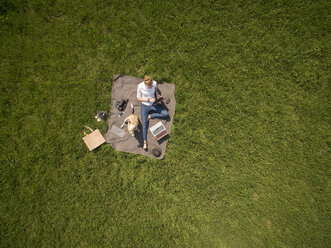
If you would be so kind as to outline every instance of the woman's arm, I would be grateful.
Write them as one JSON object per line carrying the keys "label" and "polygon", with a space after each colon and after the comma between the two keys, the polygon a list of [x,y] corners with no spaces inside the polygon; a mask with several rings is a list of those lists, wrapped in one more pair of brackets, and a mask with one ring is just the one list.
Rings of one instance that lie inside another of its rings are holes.
{"label": "woman's arm", "polygon": [[156,100],[153,98],[146,98],[138,97],[137,100],[143,102],[153,102]]}

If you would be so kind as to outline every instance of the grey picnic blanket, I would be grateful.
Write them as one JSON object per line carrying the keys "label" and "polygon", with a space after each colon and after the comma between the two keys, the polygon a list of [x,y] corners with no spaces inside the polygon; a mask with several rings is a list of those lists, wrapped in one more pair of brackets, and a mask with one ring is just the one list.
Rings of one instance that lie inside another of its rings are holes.
{"label": "grey picnic blanket", "polygon": [[[169,119],[150,119],[147,132],[148,150],[146,151],[142,149],[143,144],[142,133],[141,104],[137,99],[137,87],[144,79],[125,75],[116,75],[113,80],[111,105],[109,115],[107,122],[107,129],[104,137],[107,143],[108,143],[117,151],[139,154],[158,159],[163,159],[165,153],[168,140],[170,136],[173,118],[175,110],[176,102],[174,94],[175,90],[175,85],[161,82],[158,82],[158,88],[164,98],[163,105],[169,112]],[[124,121],[132,112],[131,103],[134,105],[134,113],[138,116],[139,122],[139,132],[135,131],[135,136],[131,136],[127,130],[127,123],[122,130],[119,130]],[[163,123],[169,134],[158,142],[154,137],[150,131],[149,128],[160,121]],[[117,102],[123,99],[129,99],[127,106],[122,117],[118,117],[119,111],[115,106]],[[153,148],[159,148],[162,152],[159,157],[155,157],[152,152]],[[166,104],[166,99],[170,99],[170,103]]]}

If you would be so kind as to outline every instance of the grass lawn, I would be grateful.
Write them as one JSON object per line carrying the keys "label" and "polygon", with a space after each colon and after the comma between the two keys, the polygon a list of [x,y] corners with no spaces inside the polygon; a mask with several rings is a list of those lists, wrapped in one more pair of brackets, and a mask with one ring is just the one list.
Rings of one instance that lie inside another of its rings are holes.
{"label": "grass lawn", "polygon": [[[91,0],[87,1],[69,0],[1,0],[0,5],[0,73],[1,126],[0,185],[0,247],[255,247],[331,247],[330,133],[330,1],[240,0],[163,1]],[[161,161],[138,155],[117,152],[109,145],[104,145],[90,153],[82,141],[84,124],[105,131],[107,123],[94,120],[97,110],[109,110],[109,100],[104,96],[100,84],[110,96],[114,74],[124,74],[139,77],[149,74],[156,80],[175,84],[177,105],[165,158]]]}

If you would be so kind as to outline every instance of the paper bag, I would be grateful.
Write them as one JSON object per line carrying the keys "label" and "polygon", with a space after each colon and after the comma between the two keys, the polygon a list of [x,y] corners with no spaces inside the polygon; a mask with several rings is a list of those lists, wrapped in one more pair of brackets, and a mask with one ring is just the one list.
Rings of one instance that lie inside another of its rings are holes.
{"label": "paper bag", "polygon": [[87,128],[91,130],[91,132],[90,134],[86,134],[84,130],[85,137],[83,137],[83,139],[89,150],[90,151],[94,150],[96,148],[106,142],[104,138],[98,129],[97,129],[93,131],[90,127],[86,126],[84,127]]}

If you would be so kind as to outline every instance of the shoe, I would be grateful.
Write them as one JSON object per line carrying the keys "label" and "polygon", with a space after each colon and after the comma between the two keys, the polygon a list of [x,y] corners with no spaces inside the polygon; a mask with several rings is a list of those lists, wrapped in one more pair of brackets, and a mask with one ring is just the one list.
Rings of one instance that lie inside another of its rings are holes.
{"label": "shoe", "polygon": [[158,88],[155,92],[155,100],[156,98],[155,104],[158,103],[164,99],[160,94],[159,90]]}

